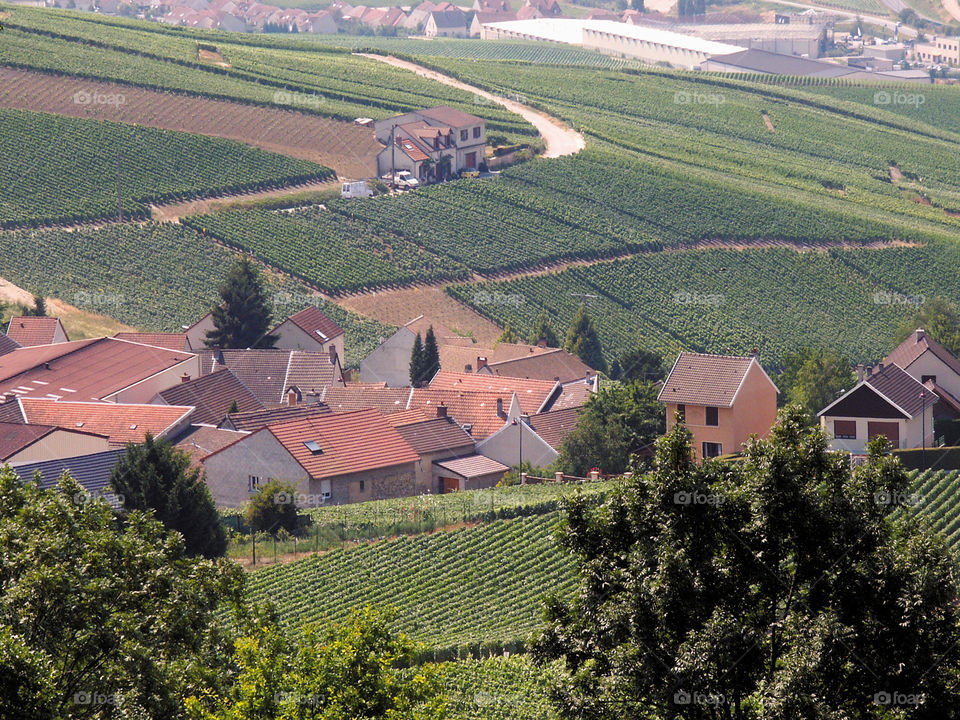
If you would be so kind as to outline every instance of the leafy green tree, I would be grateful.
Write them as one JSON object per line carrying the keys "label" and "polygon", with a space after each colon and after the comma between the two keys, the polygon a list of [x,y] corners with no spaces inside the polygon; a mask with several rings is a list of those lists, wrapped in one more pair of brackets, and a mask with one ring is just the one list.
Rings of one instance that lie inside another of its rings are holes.
{"label": "leafy green tree", "polygon": [[871,443],[869,463],[852,471],[847,454],[829,452],[827,435],[808,425],[800,407],[783,409],[769,439],[749,442],[743,462],[692,461],[690,434],[681,422],[658,442],[653,472],[628,479],[600,508],[592,509],[581,499],[568,503],[558,540],[579,564],[581,579],[577,593],[554,597],[547,603],[546,627],[532,647],[538,661],[563,658],[565,670],[554,695],[561,718],[620,719],[626,718],[696,718],[830,720],[845,718],[956,718],[960,704],[960,612],[955,557],[940,537],[929,535],[911,513],[892,512],[906,500],[910,479],[881,439]]}
{"label": "leafy green tree", "polygon": [[423,349],[423,342],[419,333],[417,333],[412,350],[409,368],[409,374],[411,385],[417,387],[420,385],[423,374],[423,364],[424,360]]}
{"label": "leafy green tree", "polygon": [[568,352],[576,355],[586,364],[595,370],[606,371],[606,364],[598,336],[592,320],[587,313],[585,308],[582,304],[573,319],[567,333],[564,348]]}
{"label": "leafy green tree", "polygon": [[242,256],[231,269],[219,290],[221,302],[211,308],[214,330],[208,331],[205,342],[208,346],[226,349],[269,348],[275,344],[277,338],[268,334],[274,324],[259,270],[247,256]]}
{"label": "leafy green tree", "polygon": [[851,389],[856,381],[850,362],[837,353],[819,348],[803,348],[797,351],[788,353],[783,358],[784,367],[777,379],[781,404],[794,403],[800,406],[812,420],[818,412],[835,400],[843,391]]}
{"label": "leafy green tree", "polygon": [[644,12],[645,10],[644,4],[644,0],[630,0],[630,4],[631,8],[640,12]]}
{"label": "leafy green tree", "polygon": [[245,513],[245,520],[248,525],[258,531],[276,534],[281,528],[290,533],[296,532],[298,521],[296,498],[299,491],[295,485],[272,479],[255,493],[247,505]]}
{"label": "leafy green tree", "polygon": [[139,510],[120,517],[104,500],[91,498],[75,480],[64,474],[56,488],[41,491],[34,481],[22,482],[8,467],[0,470],[0,718],[14,720],[102,717],[145,718],[183,718],[183,699],[223,675],[226,669],[216,658],[227,656],[230,643],[222,630],[218,610],[229,605],[239,608],[243,593],[243,574],[237,565],[188,557],[182,537],[166,531],[163,525]]}
{"label": "leafy green tree", "polygon": [[274,626],[261,627],[235,644],[234,663],[237,668],[236,680],[227,693],[214,689],[187,699],[187,706],[191,720],[309,720],[313,719],[346,720],[442,720],[446,715],[440,675],[431,663],[412,667],[416,648],[404,635],[391,633],[385,618],[368,609],[354,612],[349,623],[321,628],[309,627],[292,641]]}
{"label": "leafy green tree", "polygon": [[938,297],[930,299],[920,306],[910,319],[899,327],[896,340],[899,344],[918,328],[922,328],[932,338],[942,344],[956,355],[960,355],[960,317],[955,306],[947,300]]}
{"label": "leafy green tree", "polygon": [[47,315],[47,309],[45,299],[44,297],[35,294],[34,299],[34,306],[32,314],[36,316],[43,317]]}
{"label": "leafy green tree", "polygon": [[429,383],[440,368],[440,356],[435,334],[432,325],[428,329],[424,339],[423,350],[423,357],[421,371],[421,384]]}
{"label": "leafy green tree", "polygon": [[559,463],[565,472],[583,477],[595,466],[606,473],[621,473],[629,468],[631,455],[647,448],[665,429],[665,410],[657,400],[658,387],[652,382],[633,382],[622,385],[611,385],[603,388],[588,400],[581,413],[576,426],[565,436],[560,448]]}
{"label": "leafy green tree", "polygon": [[663,380],[666,374],[662,357],[656,352],[640,348],[627,354],[620,359],[619,365],[622,370],[620,377],[614,379],[619,379],[625,382],[637,380],[658,381]]}
{"label": "leafy green tree", "polygon": [[184,538],[187,553],[211,558],[223,556],[228,541],[212,496],[199,469],[190,467],[190,456],[162,439],[158,440],[147,434],[142,444],[129,444],[123,457],[111,472],[111,485],[127,510],[153,511],[155,517],[169,529],[179,532]]}
{"label": "leafy green tree", "polygon": [[559,340],[556,334],[553,330],[549,322],[546,312],[541,310],[528,337],[529,344],[537,345],[543,340],[547,347],[559,347]]}
{"label": "leafy green tree", "polygon": [[231,414],[239,412],[239,407],[236,399],[233,399],[228,409],[227,414]]}
{"label": "leafy green tree", "polygon": [[520,338],[509,322],[506,323],[502,332],[495,342],[495,346],[501,343],[513,344],[514,343],[519,343]]}

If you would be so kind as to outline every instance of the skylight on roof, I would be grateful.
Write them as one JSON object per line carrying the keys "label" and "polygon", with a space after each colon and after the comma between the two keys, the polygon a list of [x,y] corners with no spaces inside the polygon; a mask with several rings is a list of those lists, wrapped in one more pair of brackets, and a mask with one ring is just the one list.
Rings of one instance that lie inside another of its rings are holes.
{"label": "skylight on roof", "polygon": [[328,339],[328,336],[318,329],[314,331],[316,332],[316,334],[322,338],[324,340]]}
{"label": "skylight on roof", "polygon": [[323,451],[319,444],[314,440],[304,442],[305,447],[313,454],[321,454]]}

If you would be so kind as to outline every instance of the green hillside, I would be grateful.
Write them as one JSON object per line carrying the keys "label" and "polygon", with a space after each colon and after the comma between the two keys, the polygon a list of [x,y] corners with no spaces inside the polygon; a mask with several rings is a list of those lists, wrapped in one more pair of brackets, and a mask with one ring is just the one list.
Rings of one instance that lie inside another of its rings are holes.
{"label": "green hillside", "polygon": [[540,598],[549,591],[573,591],[575,580],[573,561],[558,552],[551,533],[560,518],[557,512],[512,520],[499,520],[474,527],[360,545],[332,551],[284,565],[273,566],[254,572],[247,581],[251,601],[273,600],[284,622],[294,626],[309,622],[346,619],[351,607],[369,606],[394,612],[395,627],[436,650],[480,651],[485,648],[516,647],[540,624]]}

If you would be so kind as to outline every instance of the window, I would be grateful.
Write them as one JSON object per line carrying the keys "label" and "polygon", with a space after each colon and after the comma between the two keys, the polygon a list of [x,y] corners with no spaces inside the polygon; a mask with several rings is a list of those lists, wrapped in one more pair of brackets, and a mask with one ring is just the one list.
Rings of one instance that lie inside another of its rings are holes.
{"label": "window", "polygon": [[856,421],[846,421],[834,420],[834,437],[838,439],[856,439],[857,434]]}
{"label": "window", "polygon": [[478,126],[473,128],[473,138],[478,139],[476,138],[480,138],[481,134],[481,127]]}
{"label": "window", "polygon": [[256,476],[250,475],[248,480],[249,484],[248,491],[252,493],[257,491],[262,480],[261,476]]}
{"label": "window", "polygon": [[722,443],[703,442],[702,445],[702,454],[704,458],[710,458],[717,457],[723,454],[722,449]]}
{"label": "window", "polygon": [[936,375],[922,375],[921,378],[921,383],[925,383],[930,382],[936,383]]}
{"label": "window", "polygon": [[460,141],[464,141],[468,140],[469,134],[468,130],[462,130],[460,133]]}
{"label": "window", "polygon": [[331,481],[329,480],[321,480],[321,496],[323,500],[327,500],[331,498],[332,494]]}
{"label": "window", "polygon": [[685,422],[686,419],[685,414],[685,404],[678,404],[676,408],[677,416],[678,414],[680,422]]}
{"label": "window", "polygon": [[705,407],[705,424],[708,426],[719,426],[718,415],[718,407]]}
{"label": "window", "polygon": [[359,484],[359,490],[361,493],[365,491],[365,481],[360,479]]}

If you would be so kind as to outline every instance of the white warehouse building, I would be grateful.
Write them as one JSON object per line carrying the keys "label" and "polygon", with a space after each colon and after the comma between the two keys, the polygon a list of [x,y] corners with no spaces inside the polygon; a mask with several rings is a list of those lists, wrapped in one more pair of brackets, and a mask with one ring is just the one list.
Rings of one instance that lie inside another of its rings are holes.
{"label": "white warehouse building", "polygon": [[661,63],[680,68],[697,69],[701,63],[714,56],[730,54],[742,51],[742,47],[713,41],[671,31],[608,20],[590,20],[559,18],[534,19],[483,24],[482,39],[513,39],[550,41],[576,45],[605,54],[636,59],[651,64]]}

